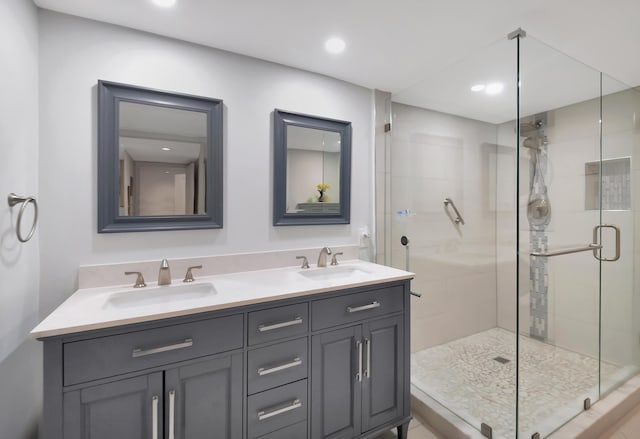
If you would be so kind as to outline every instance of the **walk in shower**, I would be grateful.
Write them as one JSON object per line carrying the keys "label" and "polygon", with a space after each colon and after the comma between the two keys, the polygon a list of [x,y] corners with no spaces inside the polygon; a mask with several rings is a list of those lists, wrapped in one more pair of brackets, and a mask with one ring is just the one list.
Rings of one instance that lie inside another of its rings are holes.
{"label": "walk in shower", "polygon": [[384,113],[385,133],[377,138],[377,207],[380,221],[378,261],[415,272],[412,289],[423,297],[412,299],[411,334],[412,385],[486,436],[496,438],[535,438],[549,435],[640,370],[640,317],[640,290],[634,277],[640,272],[639,218],[634,214],[640,200],[640,166],[635,155],[640,154],[640,92],[561,53],[522,31],[518,31],[446,68],[435,68],[417,85],[390,96],[377,95],[378,119]]}

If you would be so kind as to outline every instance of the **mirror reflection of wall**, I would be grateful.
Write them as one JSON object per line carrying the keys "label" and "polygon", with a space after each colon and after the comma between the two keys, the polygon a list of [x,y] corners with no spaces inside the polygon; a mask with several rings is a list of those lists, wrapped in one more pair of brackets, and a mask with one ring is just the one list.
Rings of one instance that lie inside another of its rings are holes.
{"label": "mirror reflection of wall", "polygon": [[[287,125],[287,178],[286,182],[287,192],[287,213],[305,212],[310,210],[326,212],[339,212],[340,194],[340,168],[341,144],[340,133],[291,125]],[[312,205],[312,203],[324,203],[322,204]]]}
{"label": "mirror reflection of wall", "polygon": [[118,151],[120,163],[119,216],[148,216],[204,214],[206,210],[206,164],[207,138],[206,113],[131,102],[121,101],[119,105],[119,147]]}

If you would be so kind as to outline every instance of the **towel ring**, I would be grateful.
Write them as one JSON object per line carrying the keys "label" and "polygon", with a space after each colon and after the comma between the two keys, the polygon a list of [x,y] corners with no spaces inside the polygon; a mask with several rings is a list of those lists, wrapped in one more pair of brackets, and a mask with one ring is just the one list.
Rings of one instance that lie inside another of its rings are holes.
{"label": "towel ring", "polygon": [[[14,206],[21,203],[21,205],[17,220],[16,231],[17,237],[20,242],[25,243],[31,239],[34,235],[38,219],[38,207],[37,202],[35,198],[30,196],[27,197],[19,196],[14,193],[10,193],[8,196],[8,203],[10,207]],[[22,216],[28,204],[33,203],[34,209],[34,218],[33,223],[29,232],[26,238],[23,238],[21,231]]]}

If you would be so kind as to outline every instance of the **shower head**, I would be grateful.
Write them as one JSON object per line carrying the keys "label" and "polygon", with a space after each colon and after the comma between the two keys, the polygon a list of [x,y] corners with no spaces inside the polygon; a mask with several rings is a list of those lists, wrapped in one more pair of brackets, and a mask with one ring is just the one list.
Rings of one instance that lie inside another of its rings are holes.
{"label": "shower head", "polygon": [[543,121],[539,120],[533,123],[524,122],[520,123],[520,137],[538,137],[540,134],[539,130],[543,125]]}

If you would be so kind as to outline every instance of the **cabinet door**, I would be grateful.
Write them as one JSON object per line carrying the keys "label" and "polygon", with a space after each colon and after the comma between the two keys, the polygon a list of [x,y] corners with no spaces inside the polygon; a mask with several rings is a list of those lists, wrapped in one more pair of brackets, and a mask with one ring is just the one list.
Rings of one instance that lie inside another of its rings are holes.
{"label": "cabinet door", "polygon": [[403,353],[404,349],[403,336],[403,317],[398,317],[373,321],[363,325],[364,357],[364,375],[362,385],[362,415],[363,431],[367,431],[401,416],[403,412]]}
{"label": "cabinet door", "polygon": [[336,439],[351,438],[360,434],[360,403],[361,384],[356,377],[358,370],[358,349],[355,344],[361,340],[361,325],[351,327],[313,336],[312,341],[312,359],[311,434],[313,439]]}
{"label": "cabinet door", "polygon": [[65,393],[63,398],[64,410],[64,439],[112,439],[116,438],[127,439],[141,438],[162,439],[162,372],[151,374],[82,389]]}
{"label": "cabinet door", "polygon": [[[166,370],[165,375],[165,426],[167,437],[179,439],[242,439],[242,352],[226,357],[207,360]],[[169,436],[172,430],[175,436]]]}

